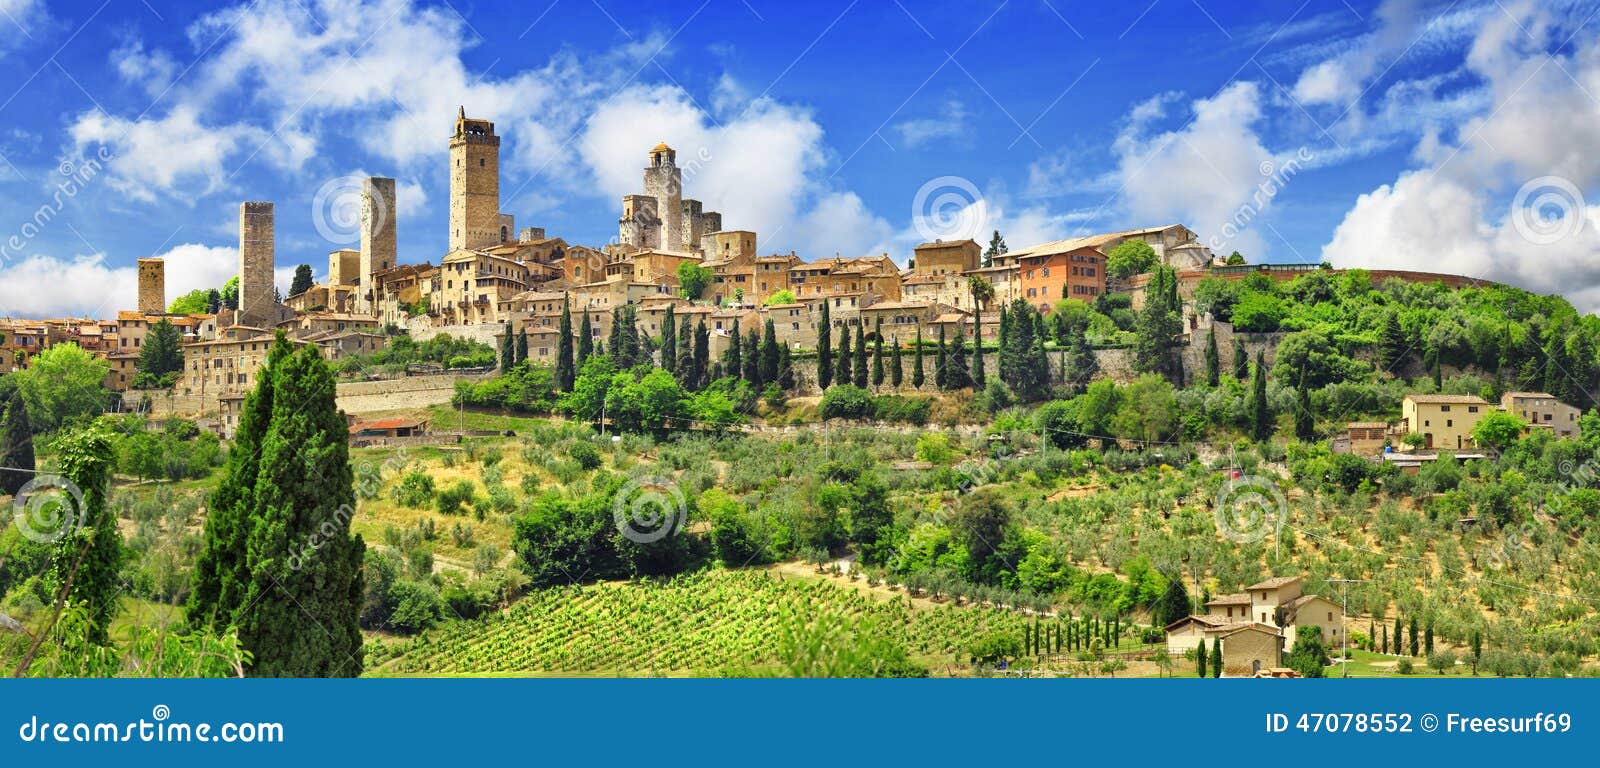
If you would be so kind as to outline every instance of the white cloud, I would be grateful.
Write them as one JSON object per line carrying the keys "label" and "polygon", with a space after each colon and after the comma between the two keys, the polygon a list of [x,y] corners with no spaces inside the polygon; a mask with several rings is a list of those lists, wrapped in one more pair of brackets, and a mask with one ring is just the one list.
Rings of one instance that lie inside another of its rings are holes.
{"label": "white cloud", "polygon": [[81,153],[91,144],[109,147],[112,155],[108,177],[112,185],[137,200],[153,201],[158,192],[171,191],[181,184],[188,188],[188,199],[219,190],[229,173],[224,163],[247,146],[264,137],[259,130],[245,125],[203,125],[194,109],[179,106],[162,118],[131,121],[96,111],[83,114],[70,128],[70,135]]}
{"label": "white cloud", "polygon": [[1122,205],[1133,219],[1130,225],[1146,226],[1185,223],[1205,240],[1228,234],[1226,241],[1214,244],[1258,258],[1265,251],[1264,240],[1248,225],[1233,233],[1243,207],[1250,206],[1252,222],[1267,210],[1272,198],[1260,193],[1276,167],[1276,159],[1253,129],[1262,114],[1260,92],[1255,82],[1234,82],[1213,97],[1192,102],[1193,120],[1180,129],[1147,136],[1150,126],[1164,116],[1173,98],[1166,94],[1135,107],[1128,126],[1113,145],[1117,156]]}
{"label": "white cloud", "polygon": [[1404,172],[1393,182],[1360,197],[1323,248],[1323,258],[1340,265],[1381,266],[1457,273],[1520,285],[1539,292],[1561,292],[1582,309],[1600,308],[1600,209],[1586,204],[1600,185],[1600,106],[1591,95],[1600,85],[1600,48],[1591,34],[1573,40],[1570,54],[1551,57],[1549,42],[1563,40],[1573,31],[1541,10],[1524,3],[1487,20],[1467,57],[1467,66],[1493,98],[1481,114],[1463,123],[1449,144],[1436,131],[1425,134],[1413,154],[1425,167]]}
{"label": "white cloud", "polygon": [[48,16],[40,0],[0,0],[0,57],[8,51],[42,35]]}
{"label": "white cloud", "polygon": [[141,41],[131,40],[112,53],[110,57],[118,74],[124,81],[141,87],[149,96],[158,97],[170,87],[180,71],[180,67],[170,54],[161,50],[147,51]]}
{"label": "white cloud", "polygon": [[836,192],[822,197],[811,210],[791,226],[793,233],[779,233],[780,239],[799,243],[799,250],[812,258],[830,257],[836,253],[848,257],[889,253],[893,258],[898,255],[890,245],[894,229],[889,223],[868,209],[860,198],[853,192]]}
{"label": "white cloud", "polygon": [[[38,253],[0,267],[0,316],[39,318],[72,316],[105,317],[113,315],[115,311],[137,306],[137,272],[134,266],[111,266],[103,252],[64,259]],[[168,302],[194,289],[219,287],[238,271],[238,248],[183,244],[159,255],[165,259],[166,298]]]}
{"label": "white cloud", "polygon": [[952,99],[944,103],[938,113],[934,116],[903,121],[894,126],[906,147],[914,149],[942,141],[962,140],[968,138],[971,134],[966,106],[960,101]]}

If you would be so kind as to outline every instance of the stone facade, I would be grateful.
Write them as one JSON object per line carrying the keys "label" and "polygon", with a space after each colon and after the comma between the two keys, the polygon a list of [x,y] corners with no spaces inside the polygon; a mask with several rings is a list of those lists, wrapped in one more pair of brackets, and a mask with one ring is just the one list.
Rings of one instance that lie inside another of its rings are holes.
{"label": "stone facade", "polygon": [[237,325],[270,326],[277,315],[274,297],[274,208],[272,202],[243,202],[240,207],[240,259]]}
{"label": "stone facade", "polygon": [[705,211],[701,201],[683,198],[682,169],[677,166],[676,151],[662,142],[650,151],[648,164],[644,170],[642,194],[623,196],[623,213],[618,222],[618,243],[630,246],[679,252],[697,253],[703,249],[705,236],[722,230],[722,218],[719,212]]}
{"label": "stone facade", "polygon": [[164,275],[164,261],[159,258],[142,258],[137,261],[138,283],[138,311],[149,314],[158,314],[166,311]]}
{"label": "stone facade", "polygon": [[328,284],[332,286],[361,285],[363,281],[363,276],[371,273],[362,270],[362,252],[355,249],[339,249],[329,253]]}
{"label": "stone facade", "polygon": [[493,122],[466,118],[463,107],[459,112],[450,144],[450,225],[449,242],[451,250],[481,248],[499,244],[508,238],[502,234],[499,205],[498,154],[500,139],[495,133]]}
{"label": "stone facade", "polygon": [[[358,312],[375,313],[376,289],[372,275],[392,269],[397,263],[396,210],[396,186],[393,178],[370,177],[364,180],[362,191],[359,266],[359,277],[361,289],[358,295]],[[499,205],[496,191],[496,207]]]}

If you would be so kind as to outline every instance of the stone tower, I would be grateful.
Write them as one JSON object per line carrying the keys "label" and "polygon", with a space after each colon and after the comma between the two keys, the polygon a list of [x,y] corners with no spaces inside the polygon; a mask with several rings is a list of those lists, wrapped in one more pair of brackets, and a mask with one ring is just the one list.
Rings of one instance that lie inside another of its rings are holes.
{"label": "stone tower", "polygon": [[681,171],[676,165],[676,152],[664,143],[660,143],[649,152],[650,165],[644,170],[644,195],[655,198],[657,205],[656,209],[661,221],[659,247],[665,250],[680,251],[684,249],[682,182]]}
{"label": "stone tower", "polygon": [[501,140],[495,135],[493,122],[466,118],[463,107],[459,110],[454,132],[449,143],[451,162],[450,189],[450,249],[491,247],[501,242],[498,176],[498,148]]}
{"label": "stone tower", "polygon": [[656,198],[645,195],[626,195],[623,199],[623,213],[619,220],[619,241],[624,244],[647,248],[662,248],[660,240],[661,222],[658,215]]}
{"label": "stone tower", "polygon": [[360,251],[353,249],[339,249],[329,253],[328,284],[332,286],[361,285],[360,258]]}
{"label": "stone tower", "polygon": [[237,325],[269,326],[276,315],[276,303],[274,299],[274,208],[272,202],[243,202],[240,207],[240,259]]}
{"label": "stone tower", "polygon": [[142,258],[137,261],[138,279],[138,311],[145,314],[160,314],[166,311],[164,280],[164,261],[159,258]]}
{"label": "stone tower", "polygon": [[[357,311],[364,314],[373,314],[376,310],[376,285],[372,275],[395,267],[397,259],[396,218],[396,186],[393,178],[369,177],[363,181],[361,204],[360,254],[359,273],[360,284],[357,294]],[[452,226],[454,226],[454,208],[452,204]],[[452,182],[452,194],[454,199],[455,186]]]}

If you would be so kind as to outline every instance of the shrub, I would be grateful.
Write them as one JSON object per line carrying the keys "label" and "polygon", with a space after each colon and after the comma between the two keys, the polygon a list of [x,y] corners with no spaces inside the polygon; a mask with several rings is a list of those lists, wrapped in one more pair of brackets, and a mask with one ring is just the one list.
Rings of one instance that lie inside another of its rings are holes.
{"label": "shrub", "polygon": [[824,393],[821,404],[821,415],[824,420],[836,418],[858,420],[871,418],[874,413],[872,397],[867,390],[846,384],[835,384]]}
{"label": "shrub", "polygon": [[579,467],[584,470],[592,470],[601,466],[602,458],[598,449],[592,443],[579,441],[573,443],[568,450],[569,457],[576,461]]}
{"label": "shrub", "polygon": [[393,490],[392,495],[395,502],[402,506],[419,509],[425,509],[432,505],[434,499],[435,487],[431,475],[418,471],[413,471],[407,473]]}
{"label": "shrub", "polygon": [[458,515],[464,512],[463,506],[472,504],[475,495],[474,486],[471,481],[463,479],[444,491],[440,492],[436,500],[438,513],[446,515]]}

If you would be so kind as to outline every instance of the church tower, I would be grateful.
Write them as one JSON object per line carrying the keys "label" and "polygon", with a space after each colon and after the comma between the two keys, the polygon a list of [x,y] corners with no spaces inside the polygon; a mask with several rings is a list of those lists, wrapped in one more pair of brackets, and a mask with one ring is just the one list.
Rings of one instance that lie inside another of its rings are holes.
{"label": "church tower", "polygon": [[450,142],[451,173],[450,178],[450,248],[487,248],[503,242],[506,238],[501,231],[502,224],[499,207],[498,160],[499,137],[495,135],[493,122],[468,118],[461,107]]}

